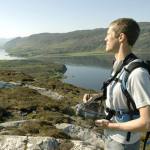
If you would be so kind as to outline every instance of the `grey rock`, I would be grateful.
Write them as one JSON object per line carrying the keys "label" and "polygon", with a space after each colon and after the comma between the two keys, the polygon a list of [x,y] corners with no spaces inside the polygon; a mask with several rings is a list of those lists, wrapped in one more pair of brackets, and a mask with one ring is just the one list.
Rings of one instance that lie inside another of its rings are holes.
{"label": "grey rock", "polygon": [[[23,136],[1,135],[0,138],[0,150],[61,150],[60,144],[63,140],[61,138],[61,140],[50,137],[40,137]],[[75,145],[70,149],[73,150],[102,150],[103,148],[99,146],[93,145],[88,142],[84,141],[75,140],[71,140],[71,142]]]}
{"label": "grey rock", "polygon": [[54,139],[56,138],[46,137],[36,137],[20,136],[15,136],[1,135],[0,138],[0,150],[58,150],[59,148],[59,140]]}
{"label": "grey rock", "polygon": [[0,128],[13,127],[17,127],[26,122],[31,122],[32,121],[33,122],[38,120],[35,119],[31,119],[33,120],[22,120],[16,121],[12,121],[1,123],[0,124]]}
{"label": "grey rock", "polygon": [[35,90],[42,95],[49,97],[51,97],[51,98],[56,100],[60,100],[64,98],[64,96],[60,95],[60,94],[49,89],[39,87],[27,84],[24,84],[18,81],[19,82],[8,82],[0,81],[0,89],[3,88],[13,88],[17,86],[21,86],[26,87],[30,89],[34,89]]}
{"label": "grey rock", "polygon": [[89,129],[80,127],[81,126],[76,126],[72,124],[63,123],[61,124],[56,124],[56,128],[61,129],[65,132],[64,133],[68,135],[74,139],[78,139],[85,142],[90,144],[92,147],[92,144],[95,148],[99,149],[98,148],[100,149],[104,147],[104,140],[103,140],[104,138],[102,134],[98,133],[95,132]]}
{"label": "grey rock", "polygon": [[25,136],[7,136],[3,135],[5,136],[0,136],[0,150],[24,150],[25,148],[25,143],[24,143],[27,139],[27,137]]}
{"label": "grey rock", "polygon": [[60,100],[64,97],[56,92],[53,92],[52,90],[44,88],[34,86],[30,85],[27,85],[26,83],[25,87],[29,87],[28,88],[36,90],[36,91],[42,95],[53,98],[53,99],[58,100]]}
{"label": "grey rock", "polygon": [[4,128],[9,127],[17,127],[21,124],[27,121],[25,120],[21,120],[19,121],[12,121],[1,123],[0,122],[0,127],[6,127]]}
{"label": "grey rock", "polygon": [[88,143],[82,141],[78,141],[74,140],[76,141],[72,141],[74,145],[72,149],[70,150],[101,150],[104,148],[96,147],[98,146],[91,145]]}
{"label": "grey rock", "polygon": [[58,140],[54,139],[56,138],[48,137],[29,137],[28,140],[27,149],[30,150],[58,150],[59,148],[59,144]]}

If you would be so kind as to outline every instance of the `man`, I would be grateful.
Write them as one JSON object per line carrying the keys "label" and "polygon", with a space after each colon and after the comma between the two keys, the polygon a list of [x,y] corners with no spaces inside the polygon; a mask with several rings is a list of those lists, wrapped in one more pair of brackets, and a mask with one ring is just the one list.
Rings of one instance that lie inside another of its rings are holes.
{"label": "man", "polygon": [[[104,131],[106,139],[105,142],[105,149],[108,150],[139,150],[140,140],[140,131],[150,131],[150,76],[147,70],[141,67],[132,71],[128,79],[127,84],[127,89],[133,99],[137,109],[139,110],[139,114],[138,118],[130,119],[125,121],[121,121],[115,116],[109,120],[103,119],[95,121],[95,124],[100,127],[105,129]],[[114,80],[107,86],[106,103],[106,107],[115,111],[119,110],[123,110],[123,113],[128,111],[127,99],[122,90],[121,85],[121,81],[123,80],[125,69],[133,61],[129,61],[129,60],[137,57],[132,53],[132,48],[136,41],[140,33],[140,29],[136,21],[132,19],[128,18],[121,18],[112,22],[109,26],[105,40],[106,42],[106,52],[110,52],[114,54],[115,58],[115,62],[113,67],[112,76],[119,70],[120,70],[116,78],[118,80]],[[91,95],[85,94],[82,100],[85,102],[91,99]],[[128,137],[128,132],[130,134]]]}

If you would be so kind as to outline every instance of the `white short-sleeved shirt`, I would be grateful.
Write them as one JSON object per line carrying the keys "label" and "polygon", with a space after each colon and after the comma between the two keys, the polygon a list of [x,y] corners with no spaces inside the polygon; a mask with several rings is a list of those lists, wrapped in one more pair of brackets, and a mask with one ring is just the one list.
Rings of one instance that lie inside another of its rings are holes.
{"label": "white short-sleeved shirt", "polygon": [[[127,84],[127,89],[130,94],[132,97],[135,103],[137,108],[144,107],[142,106],[150,105],[150,76],[147,70],[143,68],[136,68],[136,69],[132,71],[128,79]],[[108,107],[115,110],[121,109],[126,110],[128,111],[127,102],[126,98],[121,89],[121,82],[117,82],[113,81],[108,85],[107,90],[106,108],[107,107]],[[126,141],[127,133],[128,132],[115,130],[107,129],[105,131],[105,135],[108,136],[109,136],[114,140],[120,143],[127,144],[131,144],[139,140],[140,138],[140,133],[136,132],[131,132],[130,142]],[[124,67],[121,72],[117,75],[117,79],[118,77],[120,81],[122,80],[125,74],[125,72]],[[118,122],[115,118],[114,116],[111,121]],[[128,66],[129,65],[125,66],[127,68]]]}

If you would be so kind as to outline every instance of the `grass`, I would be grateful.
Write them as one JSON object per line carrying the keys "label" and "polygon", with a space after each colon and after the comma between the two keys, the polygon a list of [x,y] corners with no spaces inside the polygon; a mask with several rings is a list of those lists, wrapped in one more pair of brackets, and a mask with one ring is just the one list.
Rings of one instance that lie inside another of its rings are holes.
{"label": "grass", "polygon": [[45,79],[37,80],[39,79],[31,76],[32,80],[23,81],[29,76],[18,71],[12,71],[8,70],[5,72],[4,70],[0,72],[0,79],[6,81],[15,81],[19,80],[19,81],[52,90],[59,93],[64,96],[63,101],[58,101],[45,96],[41,95],[36,91],[32,89],[27,89],[29,88],[19,86],[14,88],[5,89],[1,89],[0,92],[1,97],[0,98],[0,114],[1,122],[13,121],[18,120],[26,120],[35,119],[40,122],[28,122],[18,127],[14,128],[6,128],[5,134],[18,135],[25,135],[29,134],[31,135],[50,136],[58,138],[66,139],[70,138],[60,130],[56,129],[54,125],[57,123],[74,123],[78,124],[77,117],[72,107],[73,106],[80,102],[82,97],[86,90],[78,88],[74,86],[68,84],[62,83],[58,78],[52,79]]}

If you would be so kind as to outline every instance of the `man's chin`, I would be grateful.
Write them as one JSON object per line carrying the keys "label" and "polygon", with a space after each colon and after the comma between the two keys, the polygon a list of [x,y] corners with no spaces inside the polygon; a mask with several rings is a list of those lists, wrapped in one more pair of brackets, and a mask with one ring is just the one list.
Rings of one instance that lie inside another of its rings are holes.
{"label": "man's chin", "polygon": [[112,51],[109,49],[105,49],[106,52],[109,53]]}

